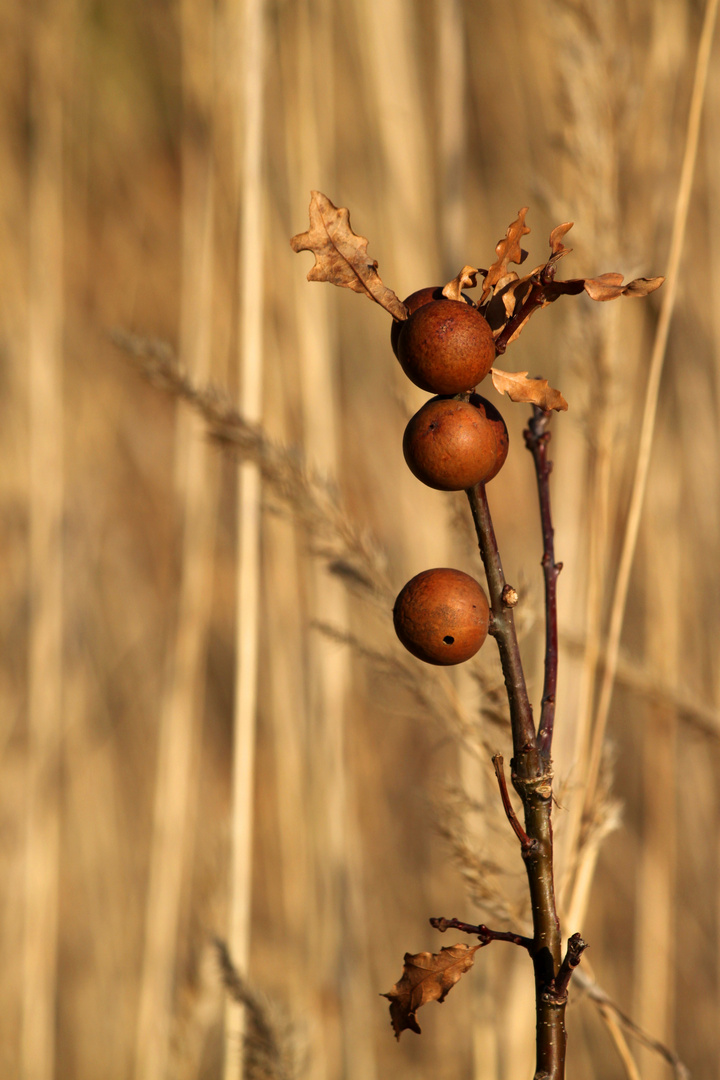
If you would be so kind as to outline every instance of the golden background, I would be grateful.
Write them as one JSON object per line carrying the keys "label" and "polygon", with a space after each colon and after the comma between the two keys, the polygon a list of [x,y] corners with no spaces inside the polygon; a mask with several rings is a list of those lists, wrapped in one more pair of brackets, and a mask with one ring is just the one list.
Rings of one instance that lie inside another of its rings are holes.
{"label": "golden background", "polygon": [[[465,262],[485,267],[519,206],[530,205],[529,267],[544,262],[551,227],[574,220],[559,276],[667,274],[705,8],[682,0],[478,4],[453,0],[246,0],[9,1],[0,8],[1,599],[0,712],[0,1075],[32,1080],[222,1076],[224,995],[213,936],[227,937],[235,903],[234,956],[278,1034],[278,1054],[257,1052],[248,1070],[255,1078],[493,1080],[532,1075],[532,976],[526,955],[500,942],[485,950],[445,1003],[420,1012],[423,1035],[393,1039],[382,993],[400,977],[403,955],[466,939],[429,928],[433,914],[525,930],[523,866],[495,790],[489,753],[511,754],[493,642],[457,671],[429,669],[403,654],[393,635],[387,597],[423,568],[451,564],[481,577],[463,497],[423,489],[401,459],[402,428],[425,397],[405,380],[389,348],[389,316],[358,295],[305,281],[312,257],[290,251],[289,237],[306,229],[310,189],[322,189],[350,218],[398,296],[451,279]],[[543,374],[571,403],[552,423],[553,488],[560,595],[561,663],[555,752],[557,874],[565,934],[580,930],[591,945],[570,994],[569,1075],[586,1079],[683,1075],[656,1050],[645,1049],[596,989],[701,1077],[718,1076],[718,803],[720,588],[720,303],[720,66],[713,48],[670,330],[657,396],[647,379],[664,293],[606,304],[569,296],[536,317],[502,360],[505,368]],[[521,437],[528,410],[482,388],[506,416],[512,439],[509,462],[488,490],[507,576],[522,596],[516,613],[534,702],[543,684],[541,542],[531,463]],[[591,752],[646,399],[658,407],[602,758]],[[211,439],[197,406],[218,410],[225,394],[263,427],[259,544],[253,558],[253,467],[244,467],[246,511],[238,510],[237,454]],[[170,344],[190,382],[185,402],[142,378],[143,361],[111,341],[114,328]],[[233,726],[243,718],[248,772],[232,797]],[[591,770],[599,770],[584,823],[580,817]]]}

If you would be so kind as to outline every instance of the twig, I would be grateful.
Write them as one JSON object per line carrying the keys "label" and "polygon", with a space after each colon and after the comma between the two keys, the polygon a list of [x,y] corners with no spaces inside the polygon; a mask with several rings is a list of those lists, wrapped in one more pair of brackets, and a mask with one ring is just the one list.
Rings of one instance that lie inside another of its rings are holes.
{"label": "twig", "polygon": [[429,921],[433,927],[443,933],[450,929],[456,929],[462,932],[475,935],[480,938],[482,945],[486,945],[493,941],[506,941],[525,948],[529,951],[533,948],[533,939],[509,932],[492,930],[483,924],[475,925],[463,922],[454,918],[448,920],[442,917],[431,917]]}
{"label": "twig", "polygon": [[492,616],[490,631],[497,641],[510,707],[515,767],[527,779],[540,777],[542,770],[536,750],[535,729],[522,666],[512,610],[504,601],[503,596],[506,584],[486,495],[485,484],[479,484],[467,490],[467,494],[476,529],[479,547],[487,578]]}
{"label": "twig", "polygon": [[566,997],[569,983],[575,969],[580,962],[583,953],[588,946],[579,933],[574,933],[568,941],[566,954],[564,958],[555,981],[555,991],[559,998]]}
{"label": "twig", "polygon": [[549,481],[553,466],[548,457],[548,445],[551,435],[548,429],[551,414],[534,405],[532,416],[524,433],[526,445],[533,457],[537,480],[543,539],[543,556],[542,561],[545,583],[546,632],[545,671],[540,721],[537,740],[540,754],[549,761],[551,750],[556,701],[558,656],[557,581],[563,563],[556,563],[554,553],[554,532],[551,515]]}
{"label": "twig", "polygon": [[537,843],[528,837],[516,815],[511,803],[504,772],[504,761],[502,755],[496,754],[492,760],[500,791],[501,798],[507,818],[521,845],[522,851],[526,854],[536,849]]}
{"label": "twig", "polygon": [[[534,727],[514,625],[512,607],[508,605],[505,581],[484,485],[479,484],[467,491],[487,579],[492,611],[491,633],[497,640],[510,708],[513,740],[512,782],[524,806],[525,829],[516,824],[506,791],[503,800],[510,822],[521,842],[529,887],[533,920],[533,937],[530,952],[533,961],[536,991],[536,1077],[545,1076],[550,1080],[563,1080],[567,1034],[564,1025],[565,1000],[557,1001],[554,983],[562,965],[562,948],[559,923],[556,912],[553,873],[553,849],[551,820],[552,798],[552,774],[549,759],[538,752]],[[502,796],[504,779],[495,759],[495,765]]]}
{"label": "twig", "polygon": [[556,265],[551,262],[544,266],[537,277],[533,276],[532,284],[519,307],[509,319],[495,340],[495,347],[498,355],[504,354],[508,346],[534,312],[562,294],[577,294],[583,291],[583,284],[580,280],[555,283]]}

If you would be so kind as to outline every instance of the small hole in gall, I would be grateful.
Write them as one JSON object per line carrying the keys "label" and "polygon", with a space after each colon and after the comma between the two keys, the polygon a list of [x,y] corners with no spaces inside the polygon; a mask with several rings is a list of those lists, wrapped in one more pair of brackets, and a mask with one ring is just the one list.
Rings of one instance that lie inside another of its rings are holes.
{"label": "small hole in gall", "polygon": [[449,635],[447,635],[443,638],[443,642],[447,645],[452,645],[454,642],[454,637]]}

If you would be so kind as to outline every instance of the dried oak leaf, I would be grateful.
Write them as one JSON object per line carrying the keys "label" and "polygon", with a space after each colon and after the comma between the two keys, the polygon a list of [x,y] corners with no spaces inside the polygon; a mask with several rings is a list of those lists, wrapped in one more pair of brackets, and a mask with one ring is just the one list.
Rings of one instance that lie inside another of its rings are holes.
{"label": "dried oak leaf", "polygon": [[572,250],[565,247],[561,240],[573,226],[574,222],[566,222],[555,227],[550,234],[549,242],[552,256],[561,256],[570,252]]}
{"label": "dried oak leaf", "polygon": [[442,295],[447,298],[458,301],[467,300],[463,295],[463,289],[468,288],[475,288],[477,284],[477,275],[482,271],[469,265],[465,265],[455,278],[442,288]]}
{"label": "dried oak leaf", "polygon": [[544,410],[567,411],[568,403],[560,392],[549,386],[548,381],[544,379],[528,377],[528,372],[506,372],[492,367],[490,372],[495,389],[501,394],[506,393],[512,402],[530,402],[537,405]]}
{"label": "dried oak leaf", "polygon": [[405,320],[408,316],[407,309],[394,292],[384,285],[377,271],[377,261],[370,259],[367,253],[368,240],[351,231],[348,208],[338,208],[320,191],[312,191],[309,211],[310,227],[307,232],[295,236],[289,241],[295,253],[306,250],[313,251],[316,261],[306,277],[311,281],[325,281],[366,295],[386,309],[398,320]]}
{"label": "dried oak leaf", "polygon": [[595,301],[607,301],[621,296],[644,297],[661,286],[665,277],[643,278],[634,279],[623,286],[623,275],[616,273],[607,273],[593,279],[584,279],[584,291]]}
{"label": "dried oak leaf", "polygon": [[525,224],[525,217],[529,208],[525,206],[519,210],[517,218],[507,229],[505,237],[495,247],[497,259],[490,267],[485,278],[480,304],[484,302],[501,280],[508,277],[507,263],[512,262],[520,265],[527,256],[527,252],[522,249],[520,243],[522,237],[531,231]]}
{"label": "dried oak leaf", "polygon": [[482,945],[472,946],[460,943],[449,947],[444,947],[439,954],[424,952],[413,955],[405,953],[403,975],[390,992],[382,995],[390,1000],[390,1014],[392,1026],[398,1040],[403,1030],[408,1029],[420,1034],[421,1030],[416,1019],[416,1012],[422,1005],[435,1000],[442,1002],[450,990],[465,972],[474,964],[474,955]]}
{"label": "dried oak leaf", "polygon": [[546,262],[521,278],[515,273],[506,273],[504,265],[509,253],[502,245],[512,247],[511,238],[519,246],[518,223],[524,228],[524,211],[521,211],[516,222],[508,229],[508,239],[496,248],[501,257],[488,274],[480,306],[483,313],[492,327],[499,355],[518,337],[533,314],[554,301],[561,295],[576,295],[585,291],[592,300],[607,301],[622,296],[644,297],[659,287],[664,281],[663,277],[639,278],[624,284],[622,274],[606,273],[594,278],[583,278],[555,281],[556,263],[571,251],[562,241],[572,226],[570,221],[553,228],[549,238],[550,256]]}

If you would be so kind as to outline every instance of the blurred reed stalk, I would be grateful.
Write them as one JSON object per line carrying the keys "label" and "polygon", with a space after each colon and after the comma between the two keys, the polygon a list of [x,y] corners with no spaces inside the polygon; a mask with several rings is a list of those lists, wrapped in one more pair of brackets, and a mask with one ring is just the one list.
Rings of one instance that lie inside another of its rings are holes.
{"label": "blurred reed stalk", "polygon": [[[630,579],[639,530],[651,457],[660,383],[677,292],[680,267],[697,156],[702,110],[719,0],[708,0],[698,46],[681,173],[676,199],[666,279],[662,294],[660,313],[648,372],[638,450],[629,507],[625,523],[620,557],[613,590],[608,632],[607,658],[592,726],[592,738],[585,772],[586,780],[582,816],[584,823],[592,818],[592,807],[598,795],[603,747],[616,671]],[[580,922],[586,909],[598,850],[589,848],[587,858],[579,862],[567,910],[573,925]]]}
{"label": "blurred reed stalk", "polygon": [[63,208],[63,175],[64,69],[70,45],[69,4],[41,4],[27,8],[30,50],[29,112],[33,131],[30,153],[28,322],[29,420],[29,585],[30,607],[28,663],[26,848],[21,1047],[21,1073],[25,1080],[50,1080],[55,1075],[57,986],[60,822],[60,775],[63,715],[63,516],[64,508],[63,427],[64,231]]}
{"label": "blurred reed stalk", "polygon": [[719,0],[708,0],[698,47],[693,88],[688,115],[686,140],[676,201],[666,278],[662,294],[660,314],[649,369],[636,465],[609,621],[608,646],[608,661],[604,671],[593,729],[593,737],[585,798],[586,808],[590,805],[596,792],[604,737],[610,706],[632,566],[637,542],[651,456],[660,383],[677,292],[680,267],[696,165],[703,105]]}
{"label": "blurred reed stalk", "polygon": [[467,253],[463,250],[466,241],[467,213],[465,186],[467,140],[467,110],[466,29],[462,0],[435,0],[434,12],[437,46],[437,64],[435,94],[438,105],[437,128],[439,220],[439,231],[443,281],[450,280],[467,260]]}
{"label": "blurred reed stalk", "polygon": [[[247,973],[250,951],[250,921],[252,894],[252,851],[259,626],[261,482],[257,465],[246,461],[239,466],[237,485],[237,540],[238,544],[232,782],[231,857],[229,888],[230,916],[228,942],[233,962],[243,977]],[[238,0],[229,7],[230,31],[237,42],[238,94],[235,127],[238,169],[239,250],[238,367],[240,412],[251,424],[260,420],[262,414],[264,285],[264,213],[263,164],[265,9],[264,0]],[[229,1000],[226,1006],[224,1080],[237,1080],[242,1075],[244,1018],[241,1005]]]}
{"label": "blurred reed stalk", "polygon": [[[716,43],[714,63],[709,66],[708,105],[706,112],[704,152],[708,190],[707,200],[710,219],[709,235],[710,239],[711,276],[711,289],[714,296],[720,295],[720,183],[715,166],[717,147],[720,142],[720,65],[717,60],[718,52]],[[711,330],[715,357],[720,356],[720,304],[712,304],[712,315]],[[712,703],[716,710],[720,705],[720,664],[717,664],[713,683]],[[715,401],[720,401],[720,364],[714,363],[714,381]],[[717,936],[715,972],[716,985],[720,987],[720,932]],[[720,830],[717,837],[715,861],[716,874],[720,874]],[[720,927],[720,889],[718,889],[715,903],[716,926]],[[720,1077],[720,1038],[716,1043],[717,1077]],[[717,461],[719,443],[717,432],[713,450]]]}
{"label": "blurred reed stalk", "polygon": [[[618,257],[620,218],[617,163],[619,135],[613,100],[618,13],[615,5],[606,4],[601,12],[584,0],[576,5],[559,5],[548,12],[550,32],[557,45],[561,78],[560,104],[564,113],[561,191],[565,199],[557,205],[556,216],[582,221],[583,248],[600,264]],[[556,758],[565,750],[580,777],[584,774],[590,743],[596,676],[602,638],[603,605],[612,522],[611,485],[615,428],[614,406],[620,392],[617,370],[619,310],[604,304],[601,311],[569,312],[578,345],[594,373],[588,392],[583,469],[584,506],[567,525],[585,537],[585,550],[578,544],[577,553],[583,560],[583,624],[584,648],[578,679],[577,702],[573,717],[561,701],[557,727]],[[567,910],[568,884],[577,868],[578,854],[582,840],[582,800],[574,799],[557,850],[561,854],[559,899],[563,926],[572,932],[580,927],[579,914]],[[562,620],[570,585],[563,581],[559,597]],[[552,211],[556,196],[549,190]],[[582,383],[587,386],[587,373],[583,370]],[[560,514],[568,509],[560,503]]]}
{"label": "blurred reed stalk", "polygon": [[[368,1049],[356,1055],[348,1054],[347,1031],[353,1005],[347,958],[357,936],[347,909],[349,897],[359,889],[359,882],[350,880],[354,839],[349,830],[345,730],[349,685],[350,653],[314,630],[306,643],[309,787],[306,794],[311,823],[309,838],[315,891],[312,917],[306,928],[306,943],[314,974],[314,990],[318,1001],[338,999],[336,1008],[320,1009],[323,1023],[311,1058],[315,1075],[329,1078],[339,1070],[351,1076],[375,1075],[374,1059],[368,1035],[358,1043]],[[330,5],[299,0],[293,45],[297,80],[292,95],[294,107],[288,117],[288,155],[291,202],[298,222],[306,218],[308,192],[322,183],[331,191],[335,151],[334,73],[330,62],[334,38]],[[340,462],[337,423],[337,373],[328,290],[309,287],[304,275],[295,275],[294,287],[304,451],[309,467],[333,479],[338,478]],[[309,619],[335,624],[341,632],[349,632],[345,585],[314,560],[304,563]],[[366,1029],[367,1002],[358,998],[358,1023]],[[366,986],[366,979],[355,979],[356,987]]]}
{"label": "blurred reed stalk", "polygon": [[[326,1010],[325,1029],[312,1061],[318,1074],[329,1078],[340,1072],[351,1080],[373,1080],[377,1072],[373,1040],[373,988],[367,966],[368,933],[357,806],[346,742],[350,698],[351,652],[315,629],[306,642],[310,787],[307,793],[313,822],[311,836],[315,885],[315,911],[305,934],[320,1001],[339,997],[336,1009]],[[308,193],[312,188],[334,189],[336,169],[335,65],[317,59],[332,57],[336,49],[333,3],[299,0],[293,41],[297,82],[291,97],[296,108],[289,110],[288,153],[291,200],[298,222],[306,218]],[[294,284],[304,450],[309,469],[338,482],[342,468],[338,349],[329,289],[309,287],[303,275],[295,274]],[[315,623],[332,625],[342,636],[350,631],[346,584],[317,560],[305,561],[309,616]]]}
{"label": "blurred reed stalk", "polygon": [[[642,804],[636,892],[633,1019],[668,1046],[675,1043],[674,1002],[677,927],[675,901],[677,885],[676,865],[677,845],[676,806],[677,768],[677,713],[671,704],[646,703],[638,742],[640,747]],[[641,541],[646,571],[646,652],[649,662],[671,682],[678,682],[681,640],[679,619],[666,617],[666,612],[683,610],[682,581],[674,569],[683,565],[679,534],[673,524],[681,498],[680,448],[675,441],[676,437],[656,445],[648,498],[654,508],[651,521],[646,516]],[[641,1048],[639,1060],[644,1080],[664,1080],[667,1065],[655,1054]]]}
{"label": "blurred reed stalk", "polygon": [[416,45],[417,23],[414,5],[407,0],[386,0],[381,9],[366,3],[353,5],[362,64],[377,126],[377,141],[382,150],[384,184],[378,198],[377,210],[393,246],[395,273],[406,278],[411,267],[414,291],[437,276],[437,235],[434,225],[435,187],[436,177],[429,143],[428,116],[421,90],[423,74]]}
{"label": "blurred reed stalk", "polygon": [[[213,561],[216,515],[217,462],[209,449],[201,420],[180,406],[177,411],[174,453],[181,556],[178,605],[169,642],[159,727],[154,806],[134,1070],[137,1080],[160,1080],[168,1074],[175,982],[183,909],[187,903],[192,862],[198,771],[192,766],[198,757],[205,677],[205,660],[212,593]],[[210,371],[213,299],[214,220],[213,109],[214,40],[217,30],[213,5],[199,5],[193,0],[184,0],[180,7],[180,26],[184,120],[181,141],[182,183],[182,256],[180,346],[180,364],[196,381],[207,382]]]}

